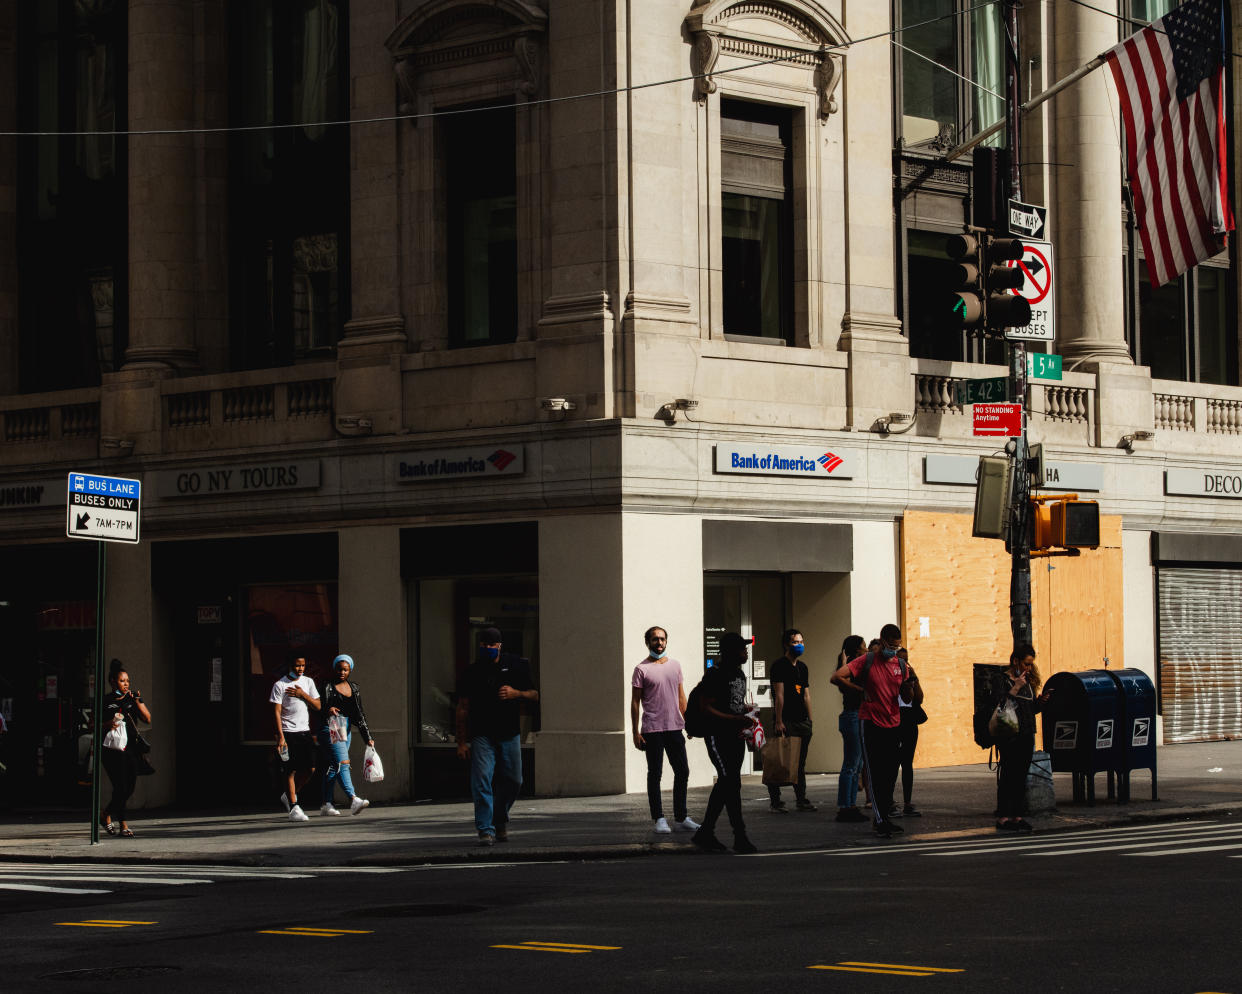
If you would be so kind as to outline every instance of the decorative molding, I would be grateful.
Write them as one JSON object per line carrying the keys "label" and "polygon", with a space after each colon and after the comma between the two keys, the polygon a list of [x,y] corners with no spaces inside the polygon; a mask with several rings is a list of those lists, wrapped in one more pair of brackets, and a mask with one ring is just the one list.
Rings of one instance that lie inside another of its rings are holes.
{"label": "decorative molding", "polygon": [[404,316],[399,314],[378,315],[352,319],[344,324],[344,335],[338,343],[338,350],[359,346],[399,343],[404,346],[406,342]]}
{"label": "decorative molding", "polygon": [[632,291],[625,298],[624,319],[635,319],[678,322],[684,322],[690,319],[691,311],[691,302],[687,297],[679,295],[665,295]]}
{"label": "decorative molding", "polygon": [[[841,23],[815,0],[702,0],[687,16],[685,23],[691,38],[691,67],[694,77],[694,99],[702,101],[718,89],[713,74],[722,51],[749,58],[779,60],[813,69],[812,85],[818,96],[817,111],[822,124],[839,109],[835,94],[843,73],[843,57],[837,51],[851,42]],[[770,20],[785,32],[797,35],[797,39],[781,39],[749,32],[730,24],[732,19],[757,18]]]}
{"label": "decorative molding", "polygon": [[607,291],[599,290],[582,294],[550,296],[546,299],[543,306],[543,315],[537,323],[541,327],[572,323],[610,321],[613,319],[610,296]]}
{"label": "decorative molding", "polygon": [[520,0],[431,0],[405,18],[389,36],[385,44],[392,56],[400,97],[398,110],[402,115],[416,112],[420,76],[428,72],[489,60],[509,61],[509,68],[496,74],[501,77],[512,76],[515,93],[530,100],[540,92],[543,59],[541,49],[547,30],[547,12],[534,3]]}

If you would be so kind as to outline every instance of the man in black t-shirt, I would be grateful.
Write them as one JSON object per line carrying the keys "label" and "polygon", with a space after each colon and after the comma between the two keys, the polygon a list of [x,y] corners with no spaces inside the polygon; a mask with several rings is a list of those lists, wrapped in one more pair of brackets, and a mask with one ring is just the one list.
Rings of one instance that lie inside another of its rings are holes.
{"label": "man in black t-shirt", "polygon": [[[797,775],[794,785],[797,811],[813,812],[818,809],[806,797],[805,768],[812,731],[811,708],[808,667],[800,658],[804,650],[804,638],[799,630],[791,628],[783,632],[782,641],[784,653],[772,666],[769,675],[772,687],[774,711],[773,726],[776,737],[786,735],[802,737]],[[787,813],[787,808],[780,796],[780,785],[767,784],[773,813]]]}
{"label": "man in black t-shirt", "polygon": [[520,744],[520,710],[522,701],[538,701],[539,695],[533,684],[527,659],[501,653],[501,634],[497,628],[486,628],[481,633],[475,661],[463,673],[459,684],[456,717],[458,757],[472,762],[470,778],[479,846],[490,846],[497,841],[506,841],[509,813],[523,783]]}

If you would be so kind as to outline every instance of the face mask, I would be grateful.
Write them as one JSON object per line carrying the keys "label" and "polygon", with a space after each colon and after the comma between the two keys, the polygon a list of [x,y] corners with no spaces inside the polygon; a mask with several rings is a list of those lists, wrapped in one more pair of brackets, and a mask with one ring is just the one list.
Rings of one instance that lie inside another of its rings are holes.
{"label": "face mask", "polygon": [[649,649],[649,657],[653,660],[658,660],[666,656],[666,650],[656,649]]}
{"label": "face mask", "polygon": [[288,675],[290,680],[296,681],[299,677],[299,674],[295,671],[290,670]]}
{"label": "face mask", "polygon": [[795,656],[799,656],[802,655],[805,649],[805,645],[800,643],[790,644],[790,649]]}
{"label": "face mask", "polygon": [[881,648],[881,656],[885,659],[891,659],[895,657],[897,653],[896,649],[887,647]]}
{"label": "face mask", "polygon": [[498,659],[500,651],[499,647],[480,647],[480,652],[482,657],[490,661],[494,661]]}

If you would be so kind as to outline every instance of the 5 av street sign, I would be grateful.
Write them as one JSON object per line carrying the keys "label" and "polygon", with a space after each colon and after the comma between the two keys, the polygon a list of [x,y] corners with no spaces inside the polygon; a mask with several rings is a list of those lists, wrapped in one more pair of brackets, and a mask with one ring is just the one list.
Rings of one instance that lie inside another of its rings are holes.
{"label": "5 av street sign", "polygon": [[74,538],[135,544],[139,542],[141,483],[136,480],[72,472],[68,474],[66,535]]}

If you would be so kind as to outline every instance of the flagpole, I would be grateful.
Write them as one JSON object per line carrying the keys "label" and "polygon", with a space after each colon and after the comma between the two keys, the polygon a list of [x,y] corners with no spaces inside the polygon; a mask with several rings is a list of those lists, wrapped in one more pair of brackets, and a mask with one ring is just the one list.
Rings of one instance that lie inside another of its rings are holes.
{"label": "flagpole", "polygon": [[[1068,75],[1044,91],[1017,107],[1019,115],[1024,115],[1083,78],[1105,63],[1105,55],[1102,53],[1083,66]],[[970,139],[949,151],[946,155],[944,161],[951,161],[959,157],[996,134],[1006,127],[1007,120],[1002,118]]]}

